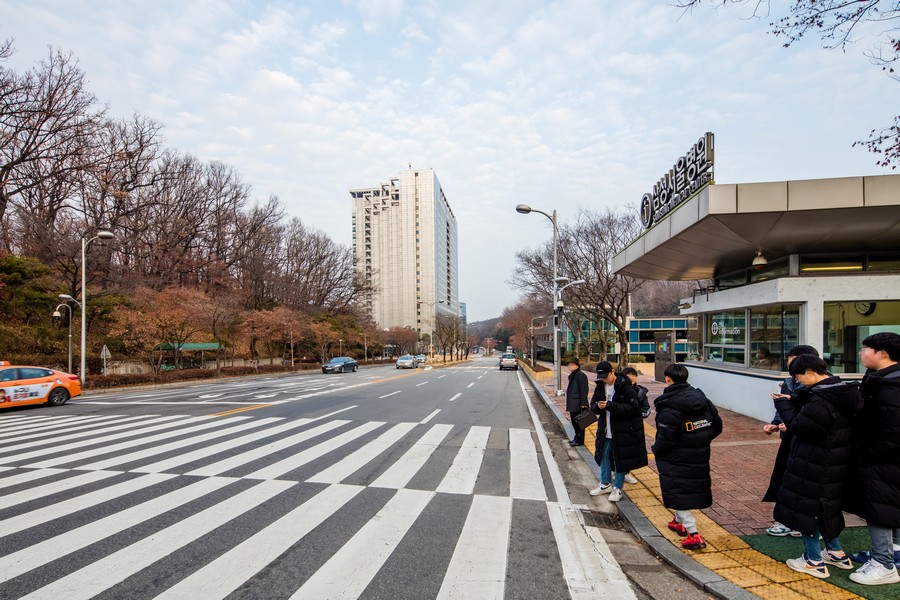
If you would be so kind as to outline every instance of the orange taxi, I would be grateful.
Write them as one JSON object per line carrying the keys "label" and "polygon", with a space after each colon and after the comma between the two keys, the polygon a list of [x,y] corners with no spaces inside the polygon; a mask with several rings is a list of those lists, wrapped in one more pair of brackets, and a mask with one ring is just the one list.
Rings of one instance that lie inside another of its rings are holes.
{"label": "orange taxi", "polygon": [[81,383],[78,376],[43,367],[29,366],[14,366],[5,361],[0,361],[0,409],[10,407],[46,403],[53,406],[63,405],[71,398],[81,395]]}

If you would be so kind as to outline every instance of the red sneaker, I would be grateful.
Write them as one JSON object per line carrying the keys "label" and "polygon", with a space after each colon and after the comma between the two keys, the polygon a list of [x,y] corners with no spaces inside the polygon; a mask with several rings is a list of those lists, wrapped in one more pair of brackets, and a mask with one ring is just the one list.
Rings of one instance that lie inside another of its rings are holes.
{"label": "red sneaker", "polygon": [[673,517],[673,520],[667,524],[668,528],[672,531],[676,532],[679,535],[683,537],[688,535],[686,528],[679,522]]}
{"label": "red sneaker", "polygon": [[703,538],[698,532],[694,534],[689,534],[681,543],[682,547],[686,549],[698,549],[705,548],[706,544]]}

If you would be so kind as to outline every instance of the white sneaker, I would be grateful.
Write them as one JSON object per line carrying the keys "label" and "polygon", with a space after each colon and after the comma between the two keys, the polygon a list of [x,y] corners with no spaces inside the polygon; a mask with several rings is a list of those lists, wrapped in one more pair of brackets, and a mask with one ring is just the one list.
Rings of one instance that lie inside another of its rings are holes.
{"label": "white sneaker", "polygon": [[609,502],[617,502],[621,500],[623,496],[622,490],[618,488],[613,488],[613,489],[609,497]]}
{"label": "white sneaker", "polygon": [[595,496],[611,493],[613,488],[611,484],[601,484],[595,488],[590,490],[590,495]]}
{"label": "white sneaker", "polygon": [[638,481],[634,476],[629,473],[626,473],[624,477],[624,482],[630,484],[634,484],[638,483]]}
{"label": "white sneaker", "polygon": [[855,572],[850,574],[849,577],[854,582],[865,585],[879,585],[896,583],[900,582],[900,575],[895,567],[887,568],[874,559],[869,559],[866,563]]}

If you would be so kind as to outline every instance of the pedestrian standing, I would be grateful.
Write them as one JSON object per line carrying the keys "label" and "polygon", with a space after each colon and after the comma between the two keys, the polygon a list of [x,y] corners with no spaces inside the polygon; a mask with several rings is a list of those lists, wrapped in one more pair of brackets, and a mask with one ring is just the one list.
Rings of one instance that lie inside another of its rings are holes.
{"label": "pedestrian standing", "polygon": [[707,547],[705,541],[698,530],[692,510],[707,508],[712,505],[712,495],[710,469],[711,441],[722,432],[723,424],[716,408],[703,392],[687,383],[689,374],[687,368],[680,364],[671,364],[664,371],[667,386],[661,395],[654,400],[657,434],[651,450],[655,457],[659,474],[663,503],[667,508],[675,510],[675,516],[667,527],[685,538],[680,544],[686,549],[699,549]]}
{"label": "pedestrian standing", "polygon": [[857,423],[858,441],[852,495],[848,494],[847,510],[866,519],[872,543],[871,557],[861,568],[849,576],[852,581],[866,585],[880,585],[900,582],[896,563],[900,557],[900,363],[900,334],[881,332],[869,336],[863,340],[860,355],[861,362],[867,369],[861,384],[863,404]]}
{"label": "pedestrian standing", "polygon": [[[852,569],[852,563],[843,550],[838,536],[845,526],[842,510],[842,498],[846,479],[849,475],[853,448],[853,426],[860,404],[858,385],[829,374],[826,363],[816,355],[800,355],[792,361],[788,371],[805,389],[799,390],[796,395],[778,394],[775,399],[776,407],[791,435],[790,451],[774,511],[775,520],[801,533],[804,551],[800,557],[785,561],[789,568],[819,578],[829,577],[828,565],[843,569]],[[820,536],[826,541],[824,553],[820,547]]]}
{"label": "pedestrian standing", "polygon": [[647,465],[648,461],[643,423],[637,391],[625,375],[617,376],[609,362],[603,361],[596,366],[597,383],[590,405],[592,411],[599,416],[596,436],[594,457],[601,470],[600,484],[589,492],[594,496],[609,493],[611,502],[618,502],[623,496],[623,488],[626,474],[630,471]]}
{"label": "pedestrian standing", "polygon": [[579,446],[584,444],[584,431],[579,425],[576,420],[576,416],[582,411],[588,408],[589,404],[589,384],[588,379],[584,372],[581,370],[578,358],[572,358],[568,363],[568,367],[570,371],[566,392],[566,409],[569,413],[574,432],[573,438],[569,443],[571,447]]}
{"label": "pedestrian standing", "polygon": [[[765,425],[763,431],[768,435],[779,432],[781,440],[776,456],[768,488],[763,497],[762,502],[776,502],[778,493],[782,480],[790,449],[790,434],[776,409],[771,423]],[[814,347],[807,345],[796,345],[789,349],[786,359],[788,368],[796,357],[805,354],[819,356],[818,352]],[[776,521],[766,530],[767,534],[777,537],[792,536],[799,537],[800,533]],[[779,393],[795,398],[799,390],[804,388],[790,375],[781,383]],[[773,402],[777,394],[772,394]]]}

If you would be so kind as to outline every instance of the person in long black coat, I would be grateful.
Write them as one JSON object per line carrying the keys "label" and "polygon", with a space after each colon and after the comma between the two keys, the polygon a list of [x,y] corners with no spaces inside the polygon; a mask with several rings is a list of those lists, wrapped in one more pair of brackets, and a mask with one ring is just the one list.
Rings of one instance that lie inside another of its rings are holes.
{"label": "person in long black coat", "polygon": [[707,546],[696,528],[696,521],[690,510],[706,508],[712,506],[712,495],[710,469],[711,441],[722,432],[723,424],[716,408],[703,392],[687,383],[689,373],[685,366],[672,363],[665,371],[666,388],[655,401],[657,435],[651,450],[654,454],[659,474],[664,507],[676,510],[675,516],[667,527],[685,537],[681,545],[688,549],[698,549]]}
{"label": "person in long black coat", "polygon": [[[610,493],[610,501],[616,502],[622,498],[623,494],[622,490],[627,472],[648,465],[648,459],[639,397],[636,388],[625,375],[619,376],[614,372],[610,363],[602,360],[597,366],[597,383],[590,405],[591,410],[600,417],[598,421],[594,457],[601,470],[600,486],[590,491],[592,495]],[[611,478],[614,469],[615,479]]]}
{"label": "person in long black coat", "polygon": [[[825,362],[817,356],[805,355],[795,358],[788,370],[806,389],[800,390],[796,396],[780,395],[775,400],[776,407],[791,435],[790,452],[774,511],[775,519],[800,533],[804,544],[804,554],[785,563],[792,569],[820,578],[829,577],[826,564],[845,569],[852,568],[852,564],[843,551],[838,537],[844,526],[842,503],[845,481],[849,475],[853,450],[853,432],[854,418],[861,404],[857,384],[842,381],[839,377],[830,376]],[[819,534],[826,541],[826,551],[822,552],[819,545]]]}
{"label": "person in long black coat", "polygon": [[[776,410],[772,421],[764,426],[764,432],[769,435],[777,431],[782,439],[778,449],[768,487],[762,499],[763,502],[776,502],[790,450],[790,433],[782,421],[780,414]],[[786,359],[788,368],[796,357],[805,354],[819,356],[818,352],[814,347],[807,345],[796,345],[789,349]],[[804,387],[790,376],[781,383],[779,393],[793,397]],[[795,533],[789,528],[780,523],[776,520],[773,525],[766,529],[767,534],[778,537],[783,537]],[[773,394],[773,403],[775,398],[777,394]]]}
{"label": "person in long black coat", "polygon": [[587,376],[580,367],[580,361],[576,358],[572,358],[568,364],[570,372],[566,392],[566,409],[569,413],[574,432],[573,439],[569,442],[571,446],[578,446],[584,444],[584,431],[579,425],[576,420],[576,416],[583,410],[587,409],[589,405],[589,384]]}
{"label": "person in long black coat", "polygon": [[863,404],[857,423],[858,440],[852,483],[848,488],[846,510],[866,519],[873,547],[869,560],[856,572],[850,575],[851,580],[868,585],[880,585],[900,582],[900,575],[894,563],[900,555],[900,551],[894,551],[894,544],[900,545],[900,362],[900,335],[888,332],[880,332],[863,339],[860,360],[867,369],[861,385]]}

